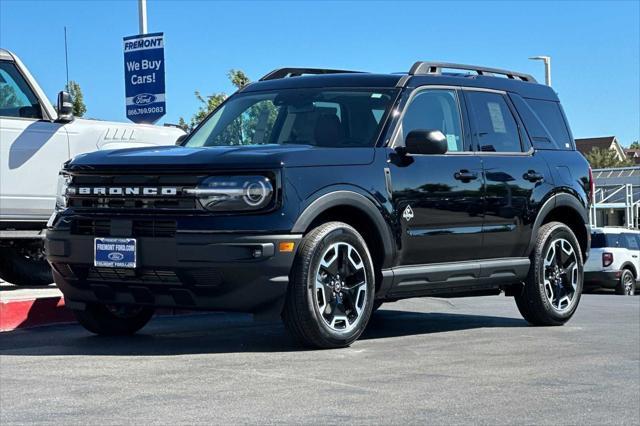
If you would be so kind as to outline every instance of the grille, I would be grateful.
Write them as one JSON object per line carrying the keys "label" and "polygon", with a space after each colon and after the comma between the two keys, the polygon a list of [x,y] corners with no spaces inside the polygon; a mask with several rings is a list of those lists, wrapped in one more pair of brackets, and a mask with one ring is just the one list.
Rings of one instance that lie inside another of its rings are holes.
{"label": "grille", "polygon": [[[70,188],[77,192],[68,194],[68,206],[77,210],[89,209],[142,210],[150,209],[157,210],[191,210],[200,209],[199,204],[194,196],[184,194],[183,189],[195,187],[204,176],[176,175],[75,175]],[[156,193],[150,193],[144,194],[144,188],[156,189]],[[117,189],[121,193],[110,193],[109,189]],[[88,190],[88,194],[81,193],[80,188]],[[170,189],[169,194],[161,190]],[[131,192],[125,192],[128,187]],[[101,194],[100,189],[105,190]]]}
{"label": "grille", "polygon": [[[170,220],[132,220],[132,237],[153,237],[157,238],[166,237],[174,237],[176,232],[176,221]],[[72,234],[79,235],[84,235],[100,237],[106,237],[110,236],[111,230],[111,221],[107,219],[75,219],[72,224],[71,230]]]}
{"label": "grille", "polygon": [[191,288],[205,290],[218,288],[224,284],[223,274],[218,270],[209,268],[179,269],[155,269],[149,268],[137,269],[103,268],[62,264],[55,264],[55,268],[67,278],[70,278],[73,282],[88,283],[136,284],[144,284],[149,286],[164,285],[175,287],[185,286]]}

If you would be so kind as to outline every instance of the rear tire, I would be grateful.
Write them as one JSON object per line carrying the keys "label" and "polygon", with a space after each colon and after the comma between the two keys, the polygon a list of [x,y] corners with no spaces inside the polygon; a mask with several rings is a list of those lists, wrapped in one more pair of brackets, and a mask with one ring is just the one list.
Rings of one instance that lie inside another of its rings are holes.
{"label": "rear tire", "polygon": [[53,283],[51,268],[47,261],[43,258],[31,257],[23,254],[17,249],[10,247],[0,248],[0,278],[9,283],[19,286],[45,286]]}
{"label": "rear tire", "polygon": [[562,325],[570,319],[578,306],[583,287],[583,264],[581,250],[576,237],[569,227],[559,222],[551,222],[544,225],[539,229],[535,247],[531,255],[531,267],[522,292],[515,296],[517,306],[524,319],[533,325],[546,326],[557,326]]}
{"label": "rear tire", "polygon": [[336,348],[348,346],[358,338],[365,329],[372,312],[375,286],[375,278],[372,260],[364,239],[353,227],[341,222],[330,222],[319,226],[308,233],[303,239],[295,259],[282,316],[284,324],[293,337],[304,345],[319,348]]}
{"label": "rear tire", "polygon": [[628,269],[624,269],[621,276],[619,281],[616,287],[616,294],[620,295],[624,295],[631,296],[635,295],[635,278],[632,272]]}
{"label": "rear tire", "polygon": [[135,306],[117,306],[98,304],[88,304],[85,310],[75,310],[73,311],[79,323],[90,332],[100,335],[114,336],[123,335],[130,335],[135,333],[147,324],[153,315],[154,309],[149,307]]}

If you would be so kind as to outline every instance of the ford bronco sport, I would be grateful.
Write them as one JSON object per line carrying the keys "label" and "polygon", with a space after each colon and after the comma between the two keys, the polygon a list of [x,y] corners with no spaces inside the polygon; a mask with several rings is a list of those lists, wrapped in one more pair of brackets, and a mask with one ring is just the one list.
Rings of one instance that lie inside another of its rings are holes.
{"label": "ford bronco sport", "polygon": [[286,68],[277,70],[232,95],[177,146],[102,151],[78,156],[67,163],[61,173],[58,206],[46,235],[46,251],[56,282],[82,325],[96,334],[131,334],[145,325],[157,306],[249,312],[262,316],[281,316],[291,334],[306,345],[326,348],[348,346],[362,334],[373,311],[383,303],[420,296],[452,297],[500,294],[513,296],[523,317],[533,325],[562,325],[576,312],[583,286],[583,266],[590,245],[587,213],[592,189],[589,165],[576,148],[556,93],[530,76],[512,71],[456,64],[417,62],[407,74],[376,74],[335,70]]}

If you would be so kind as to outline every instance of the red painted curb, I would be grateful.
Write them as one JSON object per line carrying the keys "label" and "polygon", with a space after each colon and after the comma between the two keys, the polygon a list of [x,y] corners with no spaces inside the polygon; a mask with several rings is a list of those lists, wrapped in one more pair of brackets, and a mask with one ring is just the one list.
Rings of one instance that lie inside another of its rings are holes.
{"label": "red painted curb", "polygon": [[[45,297],[26,300],[18,300],[0,301],[0,332],[12,331],[18,329],[62,323],[72,323],[77,321],[72,311],[66,308],[63,297]],[[197,312],[195,311],[172,309],[158,309],[155,315],[172,315],[191,314]]]}
{"label": "red painted curb", "polygon": [[63,297],[46,297],[28,300],[4,301],[0,302],[0,332],[5,331],[11,331],[20,328],[27,328],[42,325],[69,322],[74,322],[75,320],[73,313],[65,307]]}

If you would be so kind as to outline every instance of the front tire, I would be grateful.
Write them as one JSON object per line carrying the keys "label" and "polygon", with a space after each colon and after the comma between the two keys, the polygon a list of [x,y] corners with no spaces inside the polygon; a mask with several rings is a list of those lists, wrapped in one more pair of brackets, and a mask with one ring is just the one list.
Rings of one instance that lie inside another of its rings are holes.
{"label": "front tire", "polygon": [[153,315],[154,309],[149,307],[135,306],[123,306],[96,304],[88,304],[85,310],[75,310],[73,311],[78,321],[84,328],[93,333],[100,335],[112,336],[127,335],[133,334],[139,330],[147,324]]}
{"label": "front tire", "polygon": [[635,278],[632,272],[628,269],[623,269],[620,279],[616,287],[616,294],[620,295],[624,295],[633,296],[635,293]]}
{"label": "front tire", "polygon": [[583,263],[581,251],[577,239],[569,227],[559,222],[551,222],[544,225],[539,229],[535,247],[531,256],[531,267],[522,292],[515,296],[517,306],[524,319],[533,325],[544,326],[556,326],[565,324],[573,315],[579,303],[583,287]]}
{"label": "front tire", "polygon": [[295,339],[305,345],[320,348],[336,348],[348,346],[362,334],[372,313],[375,284],[373,263],[367,246],[363,238],[353,227],[341,222],[330,222],[319,226],[308,233],[303,240],[296,256],[282,316],[285,326]]}

